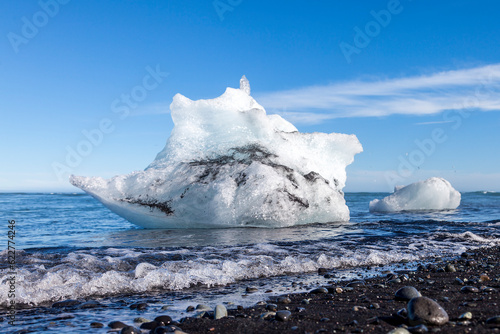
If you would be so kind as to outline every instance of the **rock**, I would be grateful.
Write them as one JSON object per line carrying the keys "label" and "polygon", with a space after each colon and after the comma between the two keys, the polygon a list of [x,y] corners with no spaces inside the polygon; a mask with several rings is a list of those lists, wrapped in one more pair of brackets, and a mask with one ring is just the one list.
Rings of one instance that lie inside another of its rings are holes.
{"label": "rock", "polygon": [[464,281],[457,277],[456,279],[455,277],[454,283],[458,285],[463,285],[465,284]]}
{"label": "rock", "polygon": [[77,300],[68,299],[68,300],[61,301],[53,303],[51,307],[55,308],[69,307],[81,304],[81,302]]}
{"label": "rock", "polygon": [[99,322],[92,322],[90,325],[91,328],[103,328],[104,326],[105,325]]}
{"label": "rock", "polygon": [[212,311],[212,308],[210,306],[203,304],[199,304],[196,306],[196,310],[200,312],[207,311]]}
{"label": "rock", "polygon": [[321,275],[326,273],[327,271],[327,269],[325,268],[320,267],[319,269],[318,267],[318,274],[319,274]]}
{"label": "rock", "polygon": [[486,324],[492,324],[499,325],[500,323],[500,314],[499,316],[495,316],[487,319],[486,322]]}
{"label": "rock", "polygon": [[309,292],[312,294],[326,294],[328,293],[328,289],[327,289],[323,287],[319,287],[319,288],[314,289],[311,291]]}
{"label": "rock", "polygon": [[120,321],[113,321],[109,323],[108,326],[109,327],[113,329],[119,329],[129,326],[124,323]]}
{"label": "rock", "polygon": [[401,328],[396,328],[388,332],[388,334],[410,334],[410,333],[407,329],[403,328],[399,327]]}
{"label": "rock", "polygon": [[277,303],[284,304],[290,304],[292,302],[290,298],[288,297],[280,297],[277,299]]}
{"label": "rock", "polygon": [[166,315],[160,315],[162,316],[157,316],[154,320],[154,321],[161,322],[166,325],[170,324],[172,322],[172,318],[170,316]]}
{"label": "rock", "polygon": [[441,326],[449,321],[449,317],[445,310],[441,306],[431,299],[426,297],[417,297],[410,300],[407,307],[408,311],[408,317],[410,325],[417,325],[421,324]]}
{"label": "rock", "polygon": [[146,323],[151,322],[151,320],[141,317],[134,318],[134,323]]}
{"label": "rock", "polygon": [[247,293],[252,293],[258,291],[258,289],[254,287],[247,287],[246,290]]}
{"label": "rock", "polygon": [[361,287],[365,285],[366,284],[362,281],[354,281],[349,283],[345,286],[350,287]]}
{"label": "rock", "polygon": [[140,310],[145,310],[148,306],[148,304],[146,303],[136,303],[129,306],[129,308],[133,310],[135,309]]}
{"label": "rock", "polygon": [[276,312],[265,312],[260,315],[260,318],[265,320],[275,316],[276,314]]}
{"label": "rock", "polygon": [[275,304],[267,304],[266,306],[266,310],[273,311],[277,311],[277,305]]}
{"label": "rock", "polygon": [[460,291],[466,293],[478,293],[479,291],[479,289],[475,287],[471,286],[465,286],[463,287],[462,287]]}
{"label": "rock", "polygon": [[291,312],[287,310],[279,310],[281,311],[277,311],[275,315],[276,320],[284,322],[289,320],[291,316]]}
{"label": "rock", "polygon": [[429,331],[429,329],[423,324],[421,324],[416,326],[410,327],[407,330],[411,333],[425,333]]}
{"label": "rock", "polygon": [[310,304],[310,300],[308,299],[303,299],[301,302],[301,304],[306,305]]}
{"label": "rock", "polygon": [[96,301],[92,300],[91,300],[79,305],[79,308],[84,309],[94,308],[103,306],[102,304]]}
{"label": "rock", "polygon": [[456,269],[454,265],[452,264],[447,264],[445,268],[445,271],[448,272],[456,272]]}
{"label": "rock", "polygon": [[120,334],[141,334],[142,332],[141,330],[132,326],[126,326],[121,329]]}
{"label": "rock", "polygon": [[228,316],[227,310],[225,306],[221,305],[217,305],[215,309],[215,320],[220,319]]}
{"label": "rock", "polygon": [[155,321],[151,321],[149,322],[145,322],[140,325],[141,330],[142,329],[146,329],[153,330],[158,327],[160,327],[160,322]]}
{"label": "rock", "polygon": [[187,312],[191,312],[195,310],[195,307],[190,305],[190,307],[189,305],[186,309]]}
{"label": "rock", "polygon": [[486,286],[483,286],[480,288],[481,292],[485,292],[487,293],[494,292],[498,291],[495,288]]}
{"label": "rock", "polygon": [[416,297],[421,297],[421,295],[419,291],[415,288],[411,286],[405,286],[396,291],[395,295],[395,299],[397,300],[404,301],[408,301]]}
{"label": "rock", "polygon": [[472,314],[471,312],[468,312],[461,314],[458,318],[462,320],[468,320],[472,319]]}

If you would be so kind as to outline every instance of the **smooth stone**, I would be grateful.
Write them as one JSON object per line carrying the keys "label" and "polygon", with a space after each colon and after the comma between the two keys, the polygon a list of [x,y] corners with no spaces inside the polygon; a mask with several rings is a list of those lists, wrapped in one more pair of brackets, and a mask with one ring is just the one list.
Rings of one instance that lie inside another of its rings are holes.
{"label": "smooth stone", "polygon": [[133,320],[135,324],[136,323],[147,323],[152,321],[150,320],[142,317],[138,317]]}
{"label": "smooth stone", "polygon": [[484,287],[481,287],[481,292],[488,292],[486,293],[492,292],[496,292],[497,290],[495,288],[486,286],[482,286]]}
{"label": "smooth stone", "polygon": [[145,310],[148,306],[148,304],[146,303],[136,303],[129,306],[129,308],[133,310],[135,309],[140,310]]}
{"label": "smooth stone", "polygon": [[499,316],[495,316],[487,319],[486,322],[488,324],[500,324],[500,314]]}
{"label": "smooth stone", "polygon": [[275,316],[276,314],[276,312],[265,312],[260,315],[260,318],[265,320]]}
{"label": "smooth stone", "polygon": [[155,329],[155,328],[160,326],[160,323],[156,321],[151,321],[149,322],[145,322],[140,325],[140,328],[143,329],[147,329],[151,330]]}
{"label": "smooth stone", "polygon": [[109,327],[113,329],[119,329],[129,326],[124,323],[120,321],[113,321],[109,323],[108,326]]}
{"label": "smooth stone", "polygon": [[53,303],[51,307],[55,308],[69,307],[81,304],[81,302],[77,300],[68,299],[68,300],[61,301]]}
{"label": "smooth stone", "polygon": [[463,285],[465,284],[463,280],[457,277],[456,279],[455,277],[454,283],[458,285]]}
{"label": "smooth stone", "polygon": [[354,281],[349,283],[345,286],[350,287],[360,287],[365,286],[365,283],[362,281]]}
{"label": "smooth stone", "polygon": [[266,306],[266,310],[273,311],[277,311],[277,305],[275,304],[267,304]]}
{"label": "smooth stone", "polygon": [[202,311],[210,311],[213,309],[209,306],[204,304],[199,304],[196,306],[196,310],[201,312]]}
{"label": "smooth stone", "polygon": [[247,293],[250,293],[258,291],[258,289],[254,287],[247,287],[246,290]]}
{"label": "smooth stone", "polygon": [[421,324],[416,326],[410,327],[407,330],[411,333],[425,333],[429,331],[429,329],[423,324]]}
{"label": "smooth stone", "polygon": [[91,328],[103,328],[104,326],[105,325],[99,322],[92,322],[90,325]]}
{"label": "smooth stone", "polygon": [[155,321],[164,323],[166,325],[170,324],[172,322],[172,318],[170,316],[166,315],[160,315],[162,316],[158,316],[153,320]]}
{"label": "smooth stone", "polygon": [[88,301],[80,305],[79,308],[83,309],[94,308],[103,306],[102,304],[96,301],[90,300],[92,301]]}
{"label": "smooth stone", "polygon": [[468,320],[472,319],[473,316],[471,312],[467,312],[462,314],[458,317],[459,319]]}
{"label": "smooth stone", "polygon": [[408,313],[408,318],[411,325],[420,325],[418,324],[435,325],[439,326],[443,325],[449,321],[449,317],[446,311],[437,303],[431,299],[426,297],[417,297],[410,300],[407,307]]}
{"label": "smooth stone", "polygon": [[399,327],[401,328],[396,328],[388,332],[387,334],[410,334],[410,333],[407,329],[403,328]]}
{"label": "smooth stone", "polygon": [[120,334],[141,334],[142,332],[141,330],[132,326],[126,326],[121,329]]}
{"label": "smooth stone", "polygon": [[319,287],[319,288],[314,289],[311,291],[309,292],[312,294],[326,294],[328,293],[328,289],[327,289],[323,287]]}
{"label": "smooth stone", "polygon": [[279,310],[281,311],[277,311],[275,317],[278,321],[280,321],[284,322],[289,320],[291,315],[291,312],[287,310]]}
{"label": "smooth stone", "polygon": [[445,271],[448,272],[456,272],[456,269],[454,265],[452,264],[447,264],[445,268]]}
{"label": "smooth stone", "polygon": [[303,299],[301,302],[301,304],[306,305],[310,304],[310,303],[309,299]]}
{"label": "smooth stone", "polygon": [[404,301],[408,301],[416,297],[421,297],[421,295],[419,291],[415,288],[411,286],[405,286],[396,291],[395,295],[395,299],[397,300]]}
{"label": "smooth stone", "polygon": [[217,305],[215,308],[215,319],[217,320],[228,316],[227,310],[225,306],[221,305]]}
{"label": "smooth stone", "polygon": [[460,291],[466,293],[478,293],[479,291],[479,289],[475,287],[471,286],[465,286],[463,287],[462,287]]}
{"label": "smooth stone", "polygon": [[191,312],[195,310],[195,307],[190,305],[191,306],[188,306],[186,310],[187,312]]}
{"label": "smooth stone", "polygon": [[290,304],[292,302],[290,298],[288,297],[280,297],[277,299],[277,303],[284,304]]}

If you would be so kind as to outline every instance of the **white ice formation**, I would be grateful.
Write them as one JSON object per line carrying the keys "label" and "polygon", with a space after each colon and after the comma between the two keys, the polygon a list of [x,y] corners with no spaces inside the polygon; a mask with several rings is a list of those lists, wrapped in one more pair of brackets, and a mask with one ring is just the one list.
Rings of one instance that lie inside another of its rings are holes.
{"label": "white ice formation", "polygon": [[369,208],[371,212],[390,212],[411,211],[434,210],[441,210],[456,209],[460,204],[461,198],[461,194],[456,190],[452,186],[448,181],[442,178],[433,177],[426,180],[413,183],[406,186],[396,186],[394,193],[386,197],[381,200],[377,199],[370,201]]}
{"label": "white ice formation", "polygon": [[316,133],[299,133],[293,125],[277,115],[267,115],[265,110],[250,95],[250,84],[244,75],[240,82],[240,89],[227,88],[223,95],[214,99],[193,101],[179,94],[175,95],[170,106],[174,127],[165,147],[145,170],[110,178],[71,176],[70,182],[96,198],[112,211],[133,223],[148,228],[183,228],[251,226],[280,227],[316,222],[349,221],[349,211],[345,203],[342,190],[346,180],[346,166],[352,162],[355,154],[362,152],[362,147],[355,135]]}

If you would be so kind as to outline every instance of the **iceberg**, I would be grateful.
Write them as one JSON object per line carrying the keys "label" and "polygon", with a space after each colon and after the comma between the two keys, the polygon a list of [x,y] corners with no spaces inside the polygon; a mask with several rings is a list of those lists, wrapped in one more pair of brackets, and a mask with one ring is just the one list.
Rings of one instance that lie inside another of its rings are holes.
{"label": "iceberg", "polygon": [[355,154],[362,152],[362,146],[355,135],[331,133],[299,133],[296,127],[278,115],[267,115],[265,109],[251,97],[249,81],[243,75],[239,89],[227,88],[223,95],[214,99],[193,101],[180,94],[175,95],[170,106],[174,127],[165,147],[145,170],[111,178],[71,176],[70,182],[94,197],[112,211],[133,223],[146,228],[204,228],[250,226],[281,227],[318,222],[349,221],[349,212],[342,191],[346,181],[346,166],[352,163]]}
{"label": "iceberg", "polygon": [[370,201],[369,206],[370,212],[397,212],[404,211],[441,210],[456,209],[460,204],[461,198],[461,194],[456,190],[452,186],[447,180],[437,177],[433,177],[426,180],[413,183],[406,186],[396,186],[394,193],[386,197],[381,200],[377,199]]}

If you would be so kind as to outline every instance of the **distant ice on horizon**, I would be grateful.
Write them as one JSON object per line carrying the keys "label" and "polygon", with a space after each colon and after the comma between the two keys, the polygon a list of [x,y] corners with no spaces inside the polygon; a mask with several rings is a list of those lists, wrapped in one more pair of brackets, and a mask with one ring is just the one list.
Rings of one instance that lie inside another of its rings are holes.
{"label": "distant ice on horizon", "polygon": [[349,210],[345,203],[343,192],[346,180],[346,166],[352,163],[355,154],[362,152],[362,146],[355,135],[331,133],[299,133],[295,126],[277,115],[267,115],[265,109],[250,96],[250,84],[244,75],[240,81],[240,89],[227,88],[223,95],[214,99],[193,101],[180,94],[175,95],[170,106],[174,127],[165,147],[145,170],[111,178],[71,176],[69,182],[96,198],[112,211],[133,223],[146,228],[193,228],[249,226],[280,227],[318,222],[349,221]]}
{"label": "distant ice on horizon", "polygon": [[380,200],[376,198],[369,203],[369,208],[370,212],[389,212],[412,211],[435,210],[441,210],[456,209],[460,204],[461,198],[461,194],[456,190],[452,186],[447,180],[437,177],[433,177],[426,180],[413,183],[406,186],[396,186],[394,193]]}

